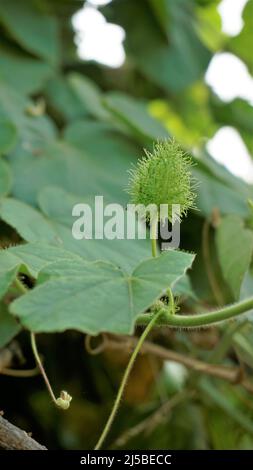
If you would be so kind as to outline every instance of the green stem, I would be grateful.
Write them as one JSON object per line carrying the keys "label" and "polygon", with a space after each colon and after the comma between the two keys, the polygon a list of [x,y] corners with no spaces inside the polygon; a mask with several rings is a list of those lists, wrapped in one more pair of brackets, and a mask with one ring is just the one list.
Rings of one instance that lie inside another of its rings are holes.
{"label": "green stem", "polygon": [[56,404],[57,400],[51,386],[48,378],[45,371],[38,352],[35,336],[35,334],[31,332],[31,345],[34,356],[39,369],[44,380],[49,393],[54,403]]}
{"label": "green stem", "polygon": [[155,257],[157,256],[157,232],[158,218],[156,217],[154,218],[152,218],[150,222],[150,233],[152,252],[152,256]]}
{"label": "green stem", "polygon": [[138,342],[132,354],[125,371],[115,400],[114,404],[106,424],[100,437],[95,447],[95,450],[99,450],[102,446],[109,432],[117,412],[125,389],[125,387],[132,369],[137,356],[147,336],[153,327],[161,313],[160,311],[152,316],[147,326],[140,337]]}
{"label": "green stem", "polygon": [[244,328],[246,321],[244,323],[243,321],[239,323],[238,322],[234,322],[228,325],[228,327],[226,328],[222,337],[212,352],[209,357],[209,361],[207,362],[217,363],[222,361],[222,360],[225,356],[227,352],[231,347],[235,336],[237,332]]}
{"label": "green stem", "polygon": [[169,301],[169,307],[171,315],[174,315],[175,313],[175,306],[174,297],[171,289],[170,287],[167,291],[167,293]]}
{"label": "green stem", "polygon": [[37,364],[40,371],[42,375],[50,396],[56,406],[57,407],[63,410],[67,410],[69,408],[72,398],[66,391],[62,391],[59,398],[56,398],[44,368],[39,355],[36,342],[35,335],[35,334],[31,332],[31,344],[33,353]]}
{"label": "green stem", "polygon": [[[50,395],[54,403],[56,404],[57,400],[51,386],[48,378],[45,371],[38,352],[36,341],[35,334],[31,332],[30,335],[31,341],[31,345],[35,360],[39,369],[44,380]],[[27,294],[28,290],[22,282],[17,278],[15,280],[15,284],[16,286],[22,294]]]}
{"label": "green stem", "polygon": [[14,282],[17,288],[22,294],[25,294],[29,291],[28,290],[22,282],[17,278],[16,278]]}
{"label": "green stem", "polygon": [[[195,315],[173,315],[166,313],[165,309],[160,310],[161,317],[157,325],[162,326],[176,327],[183,328],[194,328],[205,327],[234,318],[244,313],[253,308],[253,297],[252,297],[235,304],[230,305],[215,311],[203,313]],[[137,318],[136,324],[146,325],[151,319],[153,315],[148,313],[146,314],[140,314]]]}
{"label": "green stem", "polygon": [[218,305],[224,305],[224,301],[223,294],[220,287],[213,270],[211,253],[210,252],[210,224],[208,220],[205,220],[203,227],[202,236],[202,247],[203,257],[207,274],[208,279],[214,296],[216,300]]}
{"label": "green stem", "polygon": [[[38,352],[35,335],[32,331],[30,334],[31,340],[31,345],[35,360],[37,364],[42,376],[44,380],[50,396],[57,407],[61,409],[66,410],[69,408],[72,398],[66,391],[62,391],[59,398],[56,398],[42,363]],[[27,294],[28,290],[24,284],[17,278],[15,280],[15,284],[18,289],[22,294]]]}

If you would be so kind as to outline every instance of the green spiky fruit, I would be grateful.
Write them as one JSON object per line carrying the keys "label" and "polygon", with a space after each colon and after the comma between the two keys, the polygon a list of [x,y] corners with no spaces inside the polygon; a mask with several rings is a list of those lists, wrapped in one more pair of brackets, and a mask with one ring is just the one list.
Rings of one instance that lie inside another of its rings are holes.
{"label": "green spiky fruit", "polygon": [[194,202],[196,196],[194,189],[196,185],[193,181],[191,170],[193,164],[191,158],[185,154],[181,147],[173,140],[158,141],[154,146],[153,154],[145,150],[145,155],[130,172],[130,180],[127,192],[131,195],[131,203],[137,205],[141,204],[146,207],[150,204],[155,204],[159,210],[161,204],[168,204],[168,219],[172,222],[172,204],[179,204],[180,208],[179,219],[186,214],[188,210],[195,207]]}

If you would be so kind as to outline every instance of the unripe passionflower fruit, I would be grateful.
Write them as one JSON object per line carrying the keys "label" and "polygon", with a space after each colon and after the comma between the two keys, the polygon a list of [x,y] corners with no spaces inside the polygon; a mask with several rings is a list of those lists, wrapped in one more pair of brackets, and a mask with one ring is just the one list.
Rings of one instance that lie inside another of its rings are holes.
{"label": "unripe passionflower fruit", "polygon": [[139,160],[136,166],[129,171],[130,175],[129,185],[127,190],[131,197],[131,203],[137,205],[141,204],[146,207],[150,204],[156,204],[158,211],[158,216],[160,216],[160,204],[168,204],[168,219],[172,222],[172,205],[176,204],[180,205],[179,212],[176,217],[180,219],[185,215],[189,209],[195,208],[194,203],[196,195],[194,191],[196,184],[193,180],[191,172],[191,168],[193,164],[191,159],[174,140],[163,140],[154,144],[153,153],[145,150],[145,156]]}

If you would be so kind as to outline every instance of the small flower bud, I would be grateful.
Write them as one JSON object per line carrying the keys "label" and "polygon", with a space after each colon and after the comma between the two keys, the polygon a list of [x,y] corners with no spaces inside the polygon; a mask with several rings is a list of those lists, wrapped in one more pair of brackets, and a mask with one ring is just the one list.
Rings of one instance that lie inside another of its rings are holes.
{"label": "small flower bud", "polygon": [[61,391],[60,396],[60,397],[56,399],[56,403],[57,407],[62,408],[60,409],[66,410],[70,407],[70,403],[72,399],[72,397],[65,391]]}

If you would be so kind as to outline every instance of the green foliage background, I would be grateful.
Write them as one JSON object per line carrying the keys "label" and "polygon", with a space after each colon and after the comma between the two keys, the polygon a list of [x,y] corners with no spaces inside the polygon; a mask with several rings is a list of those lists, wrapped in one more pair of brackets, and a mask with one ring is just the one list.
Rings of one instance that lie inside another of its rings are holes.
{"label": "green foliage background", "polygon": [[[28,335],[23,326],[36,331],[48,331],[54,334],[39,336],[39,346],[44,356],[45,366],[56,389],[66,388],[74,398],[69,412],[61,413],[51,405],[40,377],[25,379],[0,376],[0,406],[9,420],[33,433],[36,438],[50,448],[72,449],[93,447],[107,417],[128,357],[126,351],[92,356],[85,351],[83,332],[110,331],[114,333],[129,333],[137,311],[143,311],[164,291],[173,265],[177,268],[175,280],[191,262],[182,256],[182,261],[174,254],[165,270],[164,257],[159,259],[159,286],[153,293],[147,285],[136,297],[136,309],[129,325],[129,312],[124,307],[128,301],[115,280],[103,291],[95,288],[85,306],[92,313],[90,321],[83,311],[86,300],[66,306],[68,295],[89,278],[89,262],[98,260],[113,263],[125,272],[151,275],[153,268],[145,258],[149,257],[150,247],[146,242],[77,242],[71,237],[72,207],[75,202],[92,201],[94,195],[102,194],[107,202],[127,203],[127,170],[143,152],[143,147],[151,150],[154,139],[174,136],[193,157],[196,164],[192,172],[198,181],[197,211],[192,211],[182,224],[182,249],[196,253],[193,268],[173,289],[184,311],[197,312],[253,295],[251,263],[253,245],[252,212],[246,201],[253,196],[252,187],[232,175],[208,155],[205,144],[222,125],[231,125],[237,129],[252,154],[253,107],[247,102],[238,98],[228,103],[222,102],[206,85],[204,78],[209,62],[217,51],[230,51],[242,59],[252,74],[252,25],[253,1],[249,0],[243,13],[244,27],[238,36],[231,38],[223,34],[216,0],[114,0],[102,10],[108,21],[121,25],[126,31],[125,47],[126,61],[120,69],[111,69],[97,63],[78,60],[70,17],[84,4],[80,1],[62,0],[0,0],[0,243],[2,248],[17,246],[0,252],[0,348],[6,347],[13,338],[19,343],[27,367],[33,367]],[[252,397],[245,389],[185,368],[176,370],[153,355],[142,355],[138,360],[107,446],[121,446],[114,441],[123,433],[153,414],[174,394],[179,401],[163,419],[153,420],[144,432],[125,438],[123,448],[222,449],[253,449]],[[156,330],[151,340],[165,347],[207,362],[232,366],[241,365],[248,375],[252,374],[253,360],[251,313],[241,323],[192,333],[180,331]],[[51,261],[59,262],[57,274],[65,289],[64,320],[52,316],[45,327],[43,314],[50,313],[51,300],[47,286],[42,294],[41,309],[36,317],[28,315],[38,304],[38,295],[16,302],[15,315],[26,318],[21,325],[9,311],[9,304],[17,294],[11,283],[20,269],[29,285]],[[110,276],[103,264],[95,273],[102,281]],[[62,277],[74,263],[79,270]],[[118,315],[113,321],[107,319],[114,307]],[[67,328],[79,329],[57,334]],[[43,305],[44,294],[48,303]]]}

